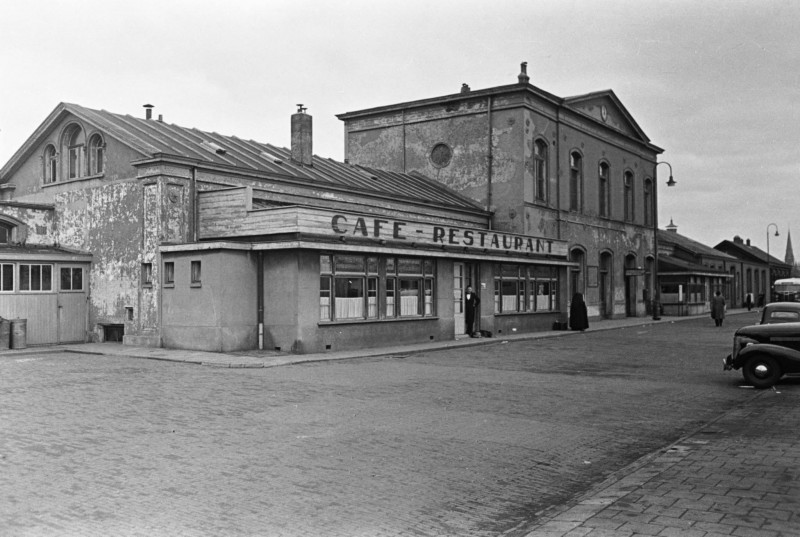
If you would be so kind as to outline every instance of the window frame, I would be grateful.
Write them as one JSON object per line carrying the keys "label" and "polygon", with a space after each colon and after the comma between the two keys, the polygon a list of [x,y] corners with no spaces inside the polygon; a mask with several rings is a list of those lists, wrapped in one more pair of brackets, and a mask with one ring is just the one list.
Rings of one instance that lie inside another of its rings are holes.
{"label": "window frame", "polygon": [[[61,265],[59,268],[59,276],[58,280],[59,284],[59,292],[83,292],[85,289],[85,272],[84,267],[80,266],[66,265]],[[75,276],[77,270],[80,274],[80,288],[75,288]],[[64,272],[69,270],[68,286],[64,287]]]}
{"label": "window frame", "polygon": [[175,286],[175,261],[164,261],[163,266],[163,287],[167,288],[171,288]]}
{"label": "window frame", "polygon": [[53,184],[58,182],[58,151],[54,144],[48,144],[45,148],[43,154],[43,184]]}
{"label": "window frame", "polygon": [[623,220],[626,222],[631,223],[635,220],[634,199],[634,176],[633,172],[629,170],[625,170],[623,174],[623,203],[624,209]]}
{"label": "window frame", "polygon": [[575,212],[583,212],[583,155],[575,149],[569,153],[570,174],[569,183],[570,190],[569,195],[569,210]]}
{"label": "window frame", "polygon": [[610,167],[608,163],[604,161],[601,161],[598,167],[598,200],[599,204],[598,211],[599,216],[603,218],[609,218],[611,211],[610,188],[609,182],[610,180]]}
{"label": "window frame", "polygon": [[[50,293],[54,292],[53,285],[53,271],[54,265],[51,263],[17,263],[18,288],[20,292],[31,293]],[[33,289],[34,275],[35,271],[34,267],[38,267],[38,289]],[[45,272],[47,272],[48,280],[46,289],[44,288],[45,278]],[[27,267],[26,275],[23,275],[23,267]]]}
{"label": "window frame", "polygon": [[[321,253],[320,258],[320,323],[378,322],[389,320],[431,318],[436,317],[436,266],[433,260],[408,256],[382,256],[366,254]],[[361,299],[348,305],[336,303],[344,299]],[[355,296],[342,295],[346,289],[348,295],[355,290]],[[407,299],[415,296],[417,300],[403,300],[404,295]],[[347,260],[360,262],[347,264]],[[418,270],[410,268],[418,265]]]}
{"label": "window frame", "polygon": [[[0,263],[0,293],[14,293],[16,290],[16,285],[17,281],[16,276],[16,263]],[[10,288],[6,288],[6,276],[10,274]]]}
{"label": "window frame", "polygon": [[103,175],[105,171],[105,143],[101,133],[95,133],[90,136],[87,146],[88,146],[87,158],[88,162],[88,172],[89,176]]}
{"label": "window frame", "polygon": [[643,197],[643,201],[644,223],[647,227],[653,225],[653,216],[655,213],[653,203],[654,198],[653,195],[653,187],[654,185],[652,179],[648,177],[644,180]]}
{"label": "window frame", "polygon": [[534,156],[533,154],[534,164],[533,171],[534,201],[547,202],[547,195],[548,191],[547,187],[548,165],[548,151],[549,147],[546,141],[540,138],[534,141]]}
{"label": "window frame", "polygon": [[202,287],[202,265],[201,260],[191,260],[190,265],[190,287]]}
{"label": "window frame", "polygon": [[[561,286],[561,277],[557,267],[546,265],[529,265],[510,263],[503,263],[494,265],[494,315],[509,314],[558,313],[558,293]],[[545,284],[547,289],[547,295],[539,295],[538,292]],[[542,307],[540,303],[540,296],[546,296],[546,306]],[[514,291],[510,293],[503,293],[509,289]]]}

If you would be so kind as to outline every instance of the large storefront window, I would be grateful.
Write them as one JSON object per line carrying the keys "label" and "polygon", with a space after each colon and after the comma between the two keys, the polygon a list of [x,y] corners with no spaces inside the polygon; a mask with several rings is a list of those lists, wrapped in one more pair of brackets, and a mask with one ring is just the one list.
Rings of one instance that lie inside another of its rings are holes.
{"label": "large storefront window", "polygon": [[558,271],[557,267],[503,264],[495,266],[494,296],[494,313],[557,311],[558,307],[557,297],[559,284]]}
{"label": "large storefront window", "polygon": [[324,321],[373,320],[407,317],[419,317],[436,315],[433,301],[435,281],[433,261],[416,258],[375,257],[351,255],[321,255],[320,260],[321,273],[320,280],[320,319]]}

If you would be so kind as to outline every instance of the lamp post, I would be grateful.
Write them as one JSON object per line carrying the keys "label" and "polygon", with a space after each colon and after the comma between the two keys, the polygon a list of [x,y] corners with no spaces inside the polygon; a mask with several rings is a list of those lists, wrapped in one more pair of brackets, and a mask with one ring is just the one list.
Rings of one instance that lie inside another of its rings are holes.
{"label": "lamp post", "polygon": [[[657,190],[656,183],[654,180],[653,187],[653,229],[654,267],[653,271],[654,293],[652,304],[652,316],[653,320],[660,320],[660,285],[658,277],[658,244],[657,235],[658,229],[657,206]],[[673,178],[671,164],[665,161],[657,162],[654,168],[654,177],[657,177],[657,166],[663,164],[668,165],[670,175],[666,184],[669,187],[675,186],[676,182]]]}
{"label": "lamp post", "polygon": [[775,223],[769,223],[766,228],[767,252],[767,265],[768,269],[767,278],[767,288],[765,291],[765,303],[771,302],[771,290],[772,286],[771,277],[771,261],[769,243],[769,232],[770,226],[775,226],[775,237],[779,236],[778,228]]}

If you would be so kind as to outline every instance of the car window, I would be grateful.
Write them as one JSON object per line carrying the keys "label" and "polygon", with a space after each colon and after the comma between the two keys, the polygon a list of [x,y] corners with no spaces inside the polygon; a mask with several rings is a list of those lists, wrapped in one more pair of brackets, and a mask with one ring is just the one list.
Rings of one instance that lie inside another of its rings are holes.
{"label": "car window", "polygon": [[769,319],[776,320],[786,322],[795,322],[800,320],[800,313],[796,312],[782,311],[774,311],[770,313]]}

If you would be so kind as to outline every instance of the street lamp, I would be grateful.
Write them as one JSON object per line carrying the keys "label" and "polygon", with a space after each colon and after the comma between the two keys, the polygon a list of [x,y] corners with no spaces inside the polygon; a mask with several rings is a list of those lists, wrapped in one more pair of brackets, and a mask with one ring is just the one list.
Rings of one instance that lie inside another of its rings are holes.
{"label": "street lamp", "polygon": [[775,226],[775,237],[779,236],[778,228],[775,223],[769,223],[766,228],[767,252],[767,264],[768,268],[767,281],[767,288],[765,291],[765,303],[771,301],[771,291],[772,287],[771,272],[771,258],[769,252],[769,236],[770,238],[769,232],[770,226]]}
{"label": "street lamp", "polygon": [[[652,316],[653,320],[660,320],[660,286],[658,276],[658,247],[657,234],[658,230],[657,207],[657,191],[656,184],[654,181],[653,196],[653,224],[654,266],[654,272],[653,276],[654,286],[654,299],[652,302]],[[673,178],[671,164],[665,161],[657,162],[654,168],[654,176],[657,175],[657,166],[663,164],[669,166],[669,178],[666,184],[669,187],[675,186],[676,182]]]}

